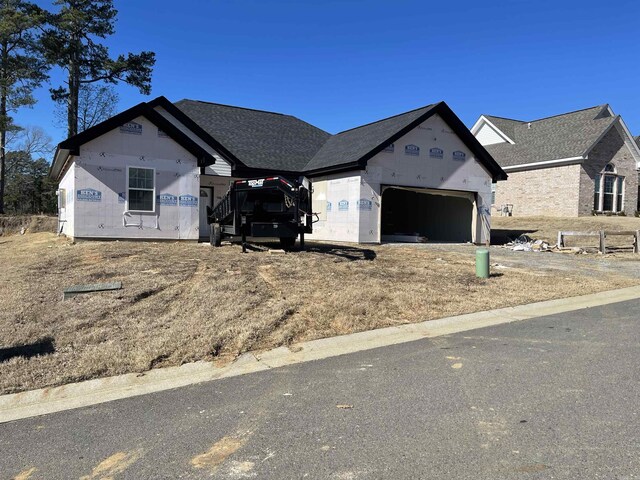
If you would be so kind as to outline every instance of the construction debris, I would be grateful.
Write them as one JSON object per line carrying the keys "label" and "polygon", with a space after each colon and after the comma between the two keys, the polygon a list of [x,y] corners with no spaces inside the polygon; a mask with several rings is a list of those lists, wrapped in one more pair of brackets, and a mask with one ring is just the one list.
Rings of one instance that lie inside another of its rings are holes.
{"label": "construction debris", "polygon": [[514,251],[523,251],[530,252],[532,251],[537,252],[548,251],[556,246],[551,246],[546,242],[542,240],[535,240],[524,233],[517,238],[513,241],[505,245],[506,248],[509,248]]}
{"label": "construction debris", "polygon": [[122,288],[122,282],[116,282],[94,284],[76,285],[64,289],[63,294],[63,299],[67,299],[77,295],[102,291],[118,290]]}

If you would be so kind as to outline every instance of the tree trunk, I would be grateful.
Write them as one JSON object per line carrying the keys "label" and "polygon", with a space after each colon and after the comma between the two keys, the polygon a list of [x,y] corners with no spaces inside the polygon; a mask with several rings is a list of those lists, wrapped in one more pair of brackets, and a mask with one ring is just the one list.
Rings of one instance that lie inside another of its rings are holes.
{"label": "tree trunk", "polygon": [[69,72],[68,83],[69,87],[68,108],[68,137],[72,137],[78,133],[78,115],[79,97],[80,75],[80,65],[79,58],[81,45],[80,44],[80,40],[75,40],[76,47],[71,55],[69,63]]}
{"label": "tree trunk", "polygon": [[[0,214],[4,214],[4,196],[6,176],[6,135],[8,126],[7,109],[7,99],[8,93],[6,84],[2,83],[0,87]],[[8,47],[7,42],[3,42],[0,48],[2,57],[2,65],[7,65],[8,59]],[[7,77],[7,72],[4,70],[1,74],[3,79]]]}
{"label": "tree trunk", "polygon": [[[6,128],[0,128],[0,214],[4,214],[4,192],[5,188],[6,168],[6,154],[5,150],[6,140]],[[1,102],[0,111],[6,111],[6,97],[3,96]]]}

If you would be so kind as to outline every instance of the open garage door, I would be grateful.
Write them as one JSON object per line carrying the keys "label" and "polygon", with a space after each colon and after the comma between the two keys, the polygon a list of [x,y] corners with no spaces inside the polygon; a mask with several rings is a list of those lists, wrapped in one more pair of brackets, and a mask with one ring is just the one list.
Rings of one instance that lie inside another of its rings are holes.
{"label": "open garage door", "polygon": [[469,242],[473,240],[474,212],[474,194],[469,192],[461,192],[441,190],[389,186],[383,188],[382,196],[381,227],[382,241],[402,241]]}

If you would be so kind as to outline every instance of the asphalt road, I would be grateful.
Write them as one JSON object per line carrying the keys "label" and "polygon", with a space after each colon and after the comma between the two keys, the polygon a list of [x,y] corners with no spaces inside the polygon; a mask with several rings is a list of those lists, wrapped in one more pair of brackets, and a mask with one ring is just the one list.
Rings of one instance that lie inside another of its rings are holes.
{"label": "asphalt road", "polygon": [[312,362],[0,425],[0,478],[43,479],[198,479],[202,478],[335,479],[640,479],[640,301],[633,301],[430,339]]}

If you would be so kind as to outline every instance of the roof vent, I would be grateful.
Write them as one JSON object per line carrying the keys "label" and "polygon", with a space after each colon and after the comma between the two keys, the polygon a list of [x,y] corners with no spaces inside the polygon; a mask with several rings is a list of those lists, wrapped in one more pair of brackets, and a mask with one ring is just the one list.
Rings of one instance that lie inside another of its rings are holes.
{"label": "roof vent", "polygon": [[530,121],[527,125],[527,128],[530,129],[531,127],[531,123]]}

